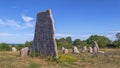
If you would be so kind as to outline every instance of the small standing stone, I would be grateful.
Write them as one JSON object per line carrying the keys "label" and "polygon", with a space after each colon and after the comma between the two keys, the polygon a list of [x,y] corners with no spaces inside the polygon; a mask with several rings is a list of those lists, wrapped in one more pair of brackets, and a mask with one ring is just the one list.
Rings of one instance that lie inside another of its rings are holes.
{"label": "small standing stone", "polygon": [[29,54],[29,48],[27,47],[23,48],[20,50],[20,56],[23,57],[27,57]]}
{"label": "small standing stone", "polygon": [[12,47],[12,52],[16,52],[18,50],[14,47]]}
{"label": "small standing stone", "polygon": [[65,47],[62,47],[62,53],[65,49]]}
{"label": "small standing stone", "polygon": [[93,53],[93,51],[92,47],[88,47],[88,51],[89,53]]}
{"label": "small standing stone", "polygon": [[83,52],[87,51],[87,47],[85,46],[82,47],[82,52]]}
{"label": "small standing stone", "polygon": [[68,54],[68,49],[64,49],[63,52],[63,54]]}
{"label": "small standing stone", "polygon": [[67,49],[63,47],[62,48],[62,53],[64,54],[68,54],[68,49]]}
{"label": "small standing stone", "polygon": [[75,46],[73,46],[73,53],[80,53],[77,47]]}

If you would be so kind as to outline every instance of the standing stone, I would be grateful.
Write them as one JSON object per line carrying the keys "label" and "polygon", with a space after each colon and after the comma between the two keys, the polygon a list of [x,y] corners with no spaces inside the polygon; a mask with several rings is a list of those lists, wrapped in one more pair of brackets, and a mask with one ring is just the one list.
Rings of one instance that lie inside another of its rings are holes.
{"label": "standing stone", "polygon": [[41,12],[37,14],[37,18],[35,30],[34,41],[33,42],[32,49],[37,55],[42,57],[43,56],[49,56],[58,57],[57,48],[56,42],[55,39],[55,34],[54,30],[55,32],[54,25],[54,21],[52,16],[52,12],[51,9],[48,10],[44,12]]}
{"label": "standing stone", "polygon": [[75,46],[73,46],[73,53],[80,53],[77,47]]}
{"label": "standing stone", "polygon": [[87,47],[85,46],[82,47],[82,52],[83,52],[87,51]]}
{"label": "standing stone", "polygon": [[93,51],[92,47],[88,47],[88,51],[89,53],[93,53]]}
{"label": "standing stone", "polygon": [[23,48],[20,50],[20,55],[21,57],[25,57],[29,56],[29,48],[27,47]]}
{"label": "standing stone", "polygon": [[65,49],[65,47],[62,47],[62,53]]}
{"label": "standing stone", "polygon": [[63,52],[63,54],[68,54],[68,49],[64,49]]}
{"label": "standing stone", "polygon": [[18,50],[14,47],[12,47],[12,52],[16,52]]}
{"label": "standing stone", "polygon": [[97,41],[94,41],[94,47],[98,48],[97,49],[97,51],[99,51],[99,47]]}
{"label": "standing stone", "polygon": [[67,49],[64,47],[62,47],[62,53],[64,54],[68,54],[68,49]]}
{"label": "standing stone", "polygon": [[98,51],[97,47],[94,47],[93,50],[94,53],[98,53]]}
{"label": "standing stone", "polygon": [[99,47],[97,42],[95,41],[94,40],[94,45],[93,52],[93,56],[96,56],[97,58],[99,51]]}

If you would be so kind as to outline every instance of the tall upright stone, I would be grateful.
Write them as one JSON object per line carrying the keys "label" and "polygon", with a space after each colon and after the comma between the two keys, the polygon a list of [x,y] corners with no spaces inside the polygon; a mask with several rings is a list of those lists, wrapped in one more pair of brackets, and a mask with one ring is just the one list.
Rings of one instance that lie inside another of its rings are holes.
{"label": "tall upright stone", "polygon": [[94,41],[94,47],[98,48],[97,49],[98,52],[99,50],[99,46],[97,42],[98,41]]}
{"label": "tall upright stone", "polygon": [[50,8],[49,10],[44,11],[46,12],[41,12],[37,14],[37,18],[35,30],[34,40],[33,41],[32,50],[34,50],[37,55],[40,56],[51,56],[58,57],[57,48],[56,41],[55,40],[55,36],[54,21],[52,16],[52,12]]}

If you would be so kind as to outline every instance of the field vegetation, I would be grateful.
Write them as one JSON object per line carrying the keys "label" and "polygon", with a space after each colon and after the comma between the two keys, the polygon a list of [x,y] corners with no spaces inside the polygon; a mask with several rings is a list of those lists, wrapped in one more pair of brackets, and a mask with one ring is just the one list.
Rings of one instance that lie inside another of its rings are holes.
{"label": "field vegetation", "polygon": [[[0,67],[3,68],[108,68],[106,67],[113,68],[119,68],[120,66],[120,60],[119,62],[120,56],[120,49],[99,49],[105,52],[107,54],[99,54],[96,56],[94,56],[94,55],[87,52],[83,53],[82,52],[79,54],[73,54],[70,48],[69,50],[69,54],[62,54],[61,50],[57,50],[59,51],[59,57],[58,59],[54,59],[51,57],[42,58],[40,57],[35,58],[31,57],[21,57],[19,56],[19,52],[3,51],[0,52]],[[80,48],[79,50],[81,50]]]}

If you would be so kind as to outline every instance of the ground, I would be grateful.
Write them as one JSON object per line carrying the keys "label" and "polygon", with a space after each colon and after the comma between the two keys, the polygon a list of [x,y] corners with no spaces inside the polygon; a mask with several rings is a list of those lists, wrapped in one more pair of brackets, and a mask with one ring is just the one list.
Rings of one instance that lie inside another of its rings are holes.
{"label": "ground", "polygon": [[2,51],[0,53],[0,68],[120,68],[120,49],[110,49],[106,48],[104,49],[100,49],[100,50],[105,52],[107,54],[99,54],[98,56],[94,56],[94,55],[87,52],[86,53],[74,54],[73,54],[71,50],[69,50],[69,54],[64,55],[60,50],[58,50],[59,54],[60,57],[56,60],[51,58],[51,57],[44,58],[40,58],[24,57],[24,58],[19,56],[19,52]]}

